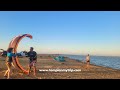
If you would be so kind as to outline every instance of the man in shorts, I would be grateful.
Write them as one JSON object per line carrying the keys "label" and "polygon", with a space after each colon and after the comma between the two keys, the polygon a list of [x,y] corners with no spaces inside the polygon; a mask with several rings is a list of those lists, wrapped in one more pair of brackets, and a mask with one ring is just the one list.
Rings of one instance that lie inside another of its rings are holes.
{"label": "man in shorts", "polygon": [[32,50],[35,48],[31,47],[30,46],[30,51],[28,52],[29,62],[29,70],[28,75],[30,75],[31,69],[33,66],[34,76],[36,76],[36,67],[37,57],[37,53],[34,51]]}
{"label": "man in shorts", "polygon": [[86,57],[86,68],[89,68],[90,66],[90,57],[89,53]]}

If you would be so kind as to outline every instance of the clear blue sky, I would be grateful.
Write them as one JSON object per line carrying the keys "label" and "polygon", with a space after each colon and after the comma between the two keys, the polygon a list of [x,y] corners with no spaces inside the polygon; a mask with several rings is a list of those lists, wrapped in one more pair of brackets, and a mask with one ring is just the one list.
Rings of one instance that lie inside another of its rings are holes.
{"label": "clear blue sky", "polygon": [[33,46],[38,53],[52,53],[73,54],[86,54],[88,53],[92,55],[111,55],[120,56],[120,12],[118,11],[0,11],[0,48],[7,49],[8,45],[12,38],[20,34],[31,34],[33,37],[33,39],[25,38],[20,42],[18,49],[18,51],[23,50],[29,50],[29,46]]}

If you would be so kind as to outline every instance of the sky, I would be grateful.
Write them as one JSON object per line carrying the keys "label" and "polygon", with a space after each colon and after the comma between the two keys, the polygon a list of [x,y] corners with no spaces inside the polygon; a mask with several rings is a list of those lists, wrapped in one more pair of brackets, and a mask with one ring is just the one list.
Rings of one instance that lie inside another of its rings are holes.
{"label": "sky", "polygon": [[10,42],[14,37],[23,34],[31,34],[33,37],[33,39],[25,38],[23,38],[19,44],[18,49],[18,51],[26,50],[28,51],[31,46],[35,48],[34,49],[37,53],[44,54],[68,54],[85,55],[89,53],[90,55],[119,56],[120,56],[120,11],[0,11],[0,48],[7,50],[5,49],[7,49]]}

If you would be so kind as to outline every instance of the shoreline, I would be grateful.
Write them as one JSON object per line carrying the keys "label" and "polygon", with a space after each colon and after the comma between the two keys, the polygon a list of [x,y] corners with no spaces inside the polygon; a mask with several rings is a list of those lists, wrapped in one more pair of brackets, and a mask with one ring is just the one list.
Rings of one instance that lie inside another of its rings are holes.
{"label": "shoreline", "polygon": [[[91,65],[100,67],[113,69],[116,70],[120,70],[120,69],[116,69],[108,66],[97,65],[92,63],[89,64]],[[77,59],[72,59],[75,60],[78,62],[83,63],[82,61]]]}
{"label": "shoreline", "polygon": [[[98,66],[106,68],[112,68],[110,69],[120,70],[120,68],[115,68],[103,65],[99,65],[92,63],[90,63],[91,65]],[[72,59],[74,60],[82,63],[86,61],[84,60],[75,59],[71,58],[67,57],[67,58]],[[110,56],[113,57],[114,57],[114,56]],[[119,57],[118,55],[117,57]],[[115,57],[116,57],[117,56],[115,56]]]}

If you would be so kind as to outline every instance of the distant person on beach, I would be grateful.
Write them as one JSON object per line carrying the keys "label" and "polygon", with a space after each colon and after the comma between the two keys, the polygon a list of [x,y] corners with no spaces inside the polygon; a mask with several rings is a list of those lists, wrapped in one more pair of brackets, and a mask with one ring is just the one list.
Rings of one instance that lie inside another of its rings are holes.
{"label": "distant person on beach", "polygon": [[89,68],[90,62],[90,57],[89,53],[86,57],[86,68]]}
{"label": "distant person on beach", "polygon": [[28,52],[29,62],[29,70],[28,74],[29,76],[32,68],[33,66],[34,76],[36,76],[36,66],[37,58],[37,54],[34,50],[33,52],[34,48],[32,47],[30,47],[30,51]]}
{"label": "distant person on beach", "polygon": [[7,77],[7,79],[10,79],[11,70],[11,66],[13,66],[15,68],[14,64],[13,63],[13,58],[17,56],[13,53],[13,48],[9,48],[7,51],[6,64],[7,68],[8,68],[5,73],[4,76],[5,77]]}

